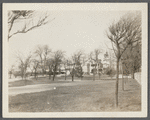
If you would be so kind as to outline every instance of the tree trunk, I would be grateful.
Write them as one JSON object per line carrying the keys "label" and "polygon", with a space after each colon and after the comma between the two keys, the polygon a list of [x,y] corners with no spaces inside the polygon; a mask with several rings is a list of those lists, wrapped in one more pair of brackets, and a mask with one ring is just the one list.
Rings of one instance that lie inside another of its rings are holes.
{"label": "tree trunk", "polygon": [[122,89],[124,92],[124,82],[123,69],[123,63],[122,65]]}
{"label": "tree trunk", "polygon": [[66,71],[65,73],[65,81],[66,79]]}
{"label": "tree trunk", "polygon": [[132,79],[136,78],[134,76],[134,71],[133,69],[132,75]]}
{"label": "tree trunk", "polygon": [[124,92],[124,78],[122,73],[122,89]]}
{"label": "tree trunk", "polygon": [[53,73],[53,80],[54,82],[56,72],[57,70],[57,65],[55,65]]}
{"label": "tree trunk", "polygon": [[116,99],[116,107],[118,107],[118,90],[119,78],[119,59],[117,59],[117,70],[116,83],[116,89],[115,93]]}
{"label": "tree trunk", "polygon": [[99,71],[98,63],[97,64],[97,75]]}
{"label": "tree trunk", "polygon": [[55,78],[55,71],[53,74],[53,82]]}
{"label": "tree trunk", "polygon": [[74,75],[72,75],[72,81],[74,81]]}
{"label": "tree trunk", "polygon": [[51,79],[51,73],[52,73],[50,65],[48,66],[49,68],[49,79]]}
{"label": "tree trunk", "polygon": [[35,72],[35,78],[37,81],[36,70]]}

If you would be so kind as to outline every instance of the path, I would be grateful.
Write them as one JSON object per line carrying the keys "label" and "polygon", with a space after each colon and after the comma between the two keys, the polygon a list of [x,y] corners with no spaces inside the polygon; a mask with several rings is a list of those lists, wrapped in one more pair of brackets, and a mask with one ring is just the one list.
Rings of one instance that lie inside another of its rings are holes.
{"label": "path", "polygon": [[[58,83],[46,84],[42,84],[30,85],[18,87],[9,87],[9,95],[13,96],[15,95],[27,93],[42,92],[40,91],[54,90],[58,88],[56,87],[63,86],[72,86],[82,84],[93,84],[93,81],[88,81],[85,80],[81,81],[76,81],[68,83]],[[101,83],[99,82],[103,83],[110,82],[112,81],[96,81],[94,83],[96,82]]]}

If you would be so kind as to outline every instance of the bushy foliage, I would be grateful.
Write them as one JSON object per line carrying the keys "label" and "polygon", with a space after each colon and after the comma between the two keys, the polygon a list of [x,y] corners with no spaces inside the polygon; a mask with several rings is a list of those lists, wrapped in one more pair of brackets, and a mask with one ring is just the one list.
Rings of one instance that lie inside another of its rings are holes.
{"label": "bushy foliage", "polygon": [[110,76],[114,76],[116,73],[117,72],[113,69],[110,68],[106,69],[106,74]]}
{"label": "bushy foliage", "polygon": [[81,77],[82,79],[83,75],[83,72],[84,74],[82,67],[80,66],[76,68],[76,75],[77,77]]}
{"label": "bushy foliage", "polygon": [[94,73],[96,74],[97,73],[97,69],[95,68],[93,68],[91,72],[91,73],[95,74]]}

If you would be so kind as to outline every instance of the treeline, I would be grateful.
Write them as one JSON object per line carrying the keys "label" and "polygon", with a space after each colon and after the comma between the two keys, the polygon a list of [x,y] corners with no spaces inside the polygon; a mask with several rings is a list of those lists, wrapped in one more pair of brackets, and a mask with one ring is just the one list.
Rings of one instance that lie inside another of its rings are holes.
{"label": "treeline", "polygon": [[[68,59],[66,56],[66,52],[61,50],[58,50],[54,51],[47,45],[39,45],[37,46],[36,46],[35,50],[31,52],[27,55],[29,56],[25,56],[20,53],[16,54],[16,58],[18,62],[18,66],[15,66],[18,68],[18,72],[15,71],[13,65],[12,67],[9,71],[10,79],[12,74],[15,76],[17,76],[17,75],[22,77],[22,79],[26,79],[27,76],[34,76],[35,79],[37,79],[39,75],[43,75],[41,76],[48,75],[49,77],[49,79],[55,80],[55,76],[58,74],[63,73],[65,77],[65,81],[67,76],[67,70],[73,81],[75,76],[81,78],[82,80],[84,72],[83,70],[83,66],[87,68],[86,74],[92,73],[93,75],[93,80],[95,80],[95,75],[98,74],[100,80],[100,74],[101,76],[103,66],[102,61],[102,60],[97,57],[101,54],[103,54],[103,50],[99,48],[97,48],[89,53],[90,54],[85,54],[84,50],[82,49],[78,50],[72,54]],[[91,71],[88,71],[88,67],[90,61],[92,69]],[[62,67],[60,66],[64,66],[61,68],[65,68],[63,70],[59,69]],[[89,63],[85,65],[86,62],[88,62]],[[32,72],[27,72],[30,70]]]}
{"label": "treeline", "polygon": [[36,51],[30,52],[30,54],[26,57],[21,55],[20,53],[16,55],[18,62],[19,65],[18,68],[20,72],[22,79],[25,78],[26,80],[27,73],[28,75],[27,70],[31,69],[29,70],[31,71],[31,75],[33,74],[36,80],[39,74],[44,76],[44,75],[48,74],[50,79],[52,74],[53,74],[53,80],[54,80],[58,70],[59,66],[63,61],[64,60],[65,52],[61,50],[53,51],[52,52],[52,48],[51,50],[48,45],[38,45],[35,50]]}
{"label": "treeline", "polygon": [[[55,79],[56,74],[63,72],[65,75],[65,81],[66,79],[66,71],[69,71],[72,78],[72,82],[74,80],[74,76],[80,77],[82,80],[83,76],[83,66],[84,66],[86,61],[91,60],[95,63],[92,64],[95,65],[95,69],[98,69],[99,66],[97,65],[101,62],[98,58],[98,56],[101,52],[102,53],[100,49],[96,49],[92,52],[89,53],[91,54],[84,54],[86,53],[82,50],[78,50],[74,53],[72,54],[70,58],[66,58],[66,52],[61,50],[52,51],[52,49],[47,45],[40,45],[36,46],[36,49],[27,56],[26,57],[24,56],[20,53],[16,54],[17,62],[18,60],[18,65],[19,74],[22,78],[23,79],[27,79],[25,78],[29,75],[33,75],[36,80],[38,77],[38,75],[49,75],[49,78],[50,80],[52,75],[52,80],[56,80]],[[16,73],[13,69],[14,66],[11,66],[13,67],[9,70],[10,78],[13,73],[16,77],[18,73],[17,71]],[[96,72],[93,72],[93,79],[94,81]],[[62,65],[64,69],[64,71],[61,71],[60,69]],[[28,72],[29,69],[31,71],[30,74]],[[102,65],[101,66],[102,68]]]}

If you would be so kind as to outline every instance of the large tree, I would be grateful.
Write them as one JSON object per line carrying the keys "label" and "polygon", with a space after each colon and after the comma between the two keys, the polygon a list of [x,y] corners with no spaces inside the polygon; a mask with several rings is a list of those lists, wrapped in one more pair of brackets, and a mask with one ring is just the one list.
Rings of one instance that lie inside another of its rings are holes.
{"label": "large tree", "polygon": [[[48,17],[49,15],[46,13],[41,13],[41,15],[40,15],[36,13],[40,13],[38,11],[28,10],[10,10],[12,11],[8,11],[8,40],[13,36],[20,33],[26,33],[32,30],[48,23],[49,22]],[[17,25],[19,23],[20,28],[19,28],[16,30],[13,29],[15,25]]]}
{"label": "large tree", "polygon": [[135,43],[130,45],[129,47],[124,53],[122,57],[122,61],[124,68],[123,66],[124,70],[125,72],[128,68],[128,73],[132,74],[132,78],[134,79],[134,73],[139,71],[139,70],[141,67],[141,45],[137,42]]}
{"label": "large tree", "polygon": [[43,55],[44,49],[43,51],[43,46],[42,45],[38,45],[37,47],[36,45],[36,51],[35,49],[34,53],[37,58],[38,56],[40,60],[38,61],[40,61],[40,65],[39,65],[42,70],[44,76],[44,71],[43,62],[44,60]]}
{"label": "large tree", "polygon": [[43,69],[44,73],[46,73],[47,67],[47,61],[51,56],[52,51],[49,47],[48,45],[44,45],[43,48],[43,54],[44,58],[43,65]]}
{"label": "large tree", "polygon": [[48,71],[49,79],[51,79],[51,77],[53,70],[52,72],[54,65],[53,64],[54,60],[50,58],[48,60],[47,58],[46,64],[48,67]]}
{"label": "large tree", "polygon": [[122,17],[118,22],[114,23],[112,23],[108,29],[107,36],[111,42],[112,43],[112,47],[114,51],[116,58],[117,62],[116,63],[117,72],[116,81],[116,90],[115,95],[116,93],[116,106],[118,106],[118,92],[119,76],[119,62],[123,54],[129,46],[129,45],[133,44],[141,39],[141,14],[140,14],[134,13],[136,14],[128,14]]}
{"label": "large tree", "polygon": [[65,53],[65,52],[61,50],[56,50],[58,51],[53,52],[53,58],[52,56],[53,62],[53,68],[52,66],[53,74],[53,81],[54,81],[56,74],[56,73],[58,70],[58,68],[62,61],[64,57]]}
{"label": "large tree", "polygon": [[76,73],[75,66],[75,64],[71,64],[74,66],[72,67],[74,68],[70,69],[70,74],[72,78],[72,81],[74,81],[74,77]]}
{"label": "large tree", "polygon": [[50,55],[52,51],[49,47],[50,46],[46,45],[41,46],[43,45],[38,45],[37,47],[36,45],[36,49],[34,53],[36,57],[39,57],[40,61],[40,66],[42,70],[44,76],[44,73],[45,75],[47,67],[46,63],[47,65],[47,60]]}
{"label": "large tree", "polygon": [[34,75],[34,77],[37,81],[38,71],[39,63],[41,62],[37,61],[39,60],[33,59],[32,58],[30,66],[32,66],[32,68]]}
{"label": "large tree", "polygon": [[22,56],[21,54],[17,54],[16,56],[19,64],[19,67],[18,65],[21,75],[22,79],[25,78],[26,79],[27,68],[30,66],[31,59],[32,55],[31,54],[27,55],[27,57]]}

